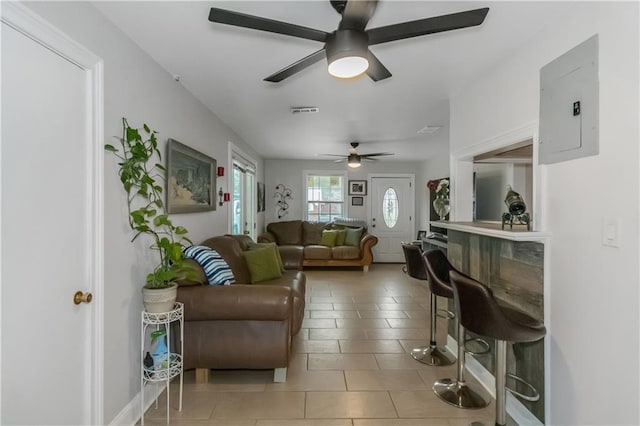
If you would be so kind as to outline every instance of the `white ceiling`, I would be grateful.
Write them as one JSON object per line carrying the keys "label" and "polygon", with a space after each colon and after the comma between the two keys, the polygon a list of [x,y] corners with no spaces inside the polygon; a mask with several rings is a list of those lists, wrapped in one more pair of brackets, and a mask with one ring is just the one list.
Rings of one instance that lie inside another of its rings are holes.
{"label": "white ceiling", "polygon": [[[291,159],[329,159],[318,154],[347,154],[350,141],[360,141],[359,153],[389,151],[397,154],[380,161],[425,159],[448,149],[449,98],[479,75],[505,59],[542,29],[550,19],[555,19],[570,7],[570,3],[546,2],[478,2],[381,1],[367,28],[375,27],[483,7],[491,8],[482,26],[397,41],[370,47],[374,53],[393,74],[391,78],[375,83],[365,76],[356,80],[340,81],[328,75],[324,60],[279,83],[264,82],[263,78],[321,48],[322,43],[280,35],[208,22],[209,9],[213,6],[333,32],[341,19],[327,0],[320,1],[96,2],[96,7],[101,11],[171,74],[180,76],[180,82],[258,152],[266,158]],[[290,107],[315,106],[321,110],[316,114],[290,114]],[[427,125],[445,126],[434,134],[416,134]]]}

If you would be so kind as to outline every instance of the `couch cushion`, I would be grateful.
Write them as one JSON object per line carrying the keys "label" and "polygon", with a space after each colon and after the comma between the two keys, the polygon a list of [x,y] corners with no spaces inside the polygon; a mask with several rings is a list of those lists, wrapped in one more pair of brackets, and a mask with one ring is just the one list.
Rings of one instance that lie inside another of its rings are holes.
{"label": "couch cushion", "polygon": [[336,245],[337,231],[335,230],[323,230],[322,233],[321,242],[320,240],[320,245],[329,247],[333,247]]}
{"label": "couch cushion", "polygon": [[302,225],[300,220],[293,221],[274,222],[267,225],[267,230],[276,237],[278,245],[301,245],[302,241]]}
{"label": "couch cushion", "polygon": [[344,245],[342,246],[337,246],[332,248],[332,259],[360,259],[360,251],[359,247],[349,246]]}
{"label": "couch cushion", "polygon": [[319,245],[310,245],[304,247],[304,258],[309,260],[314,259],[332,259],[332,250],[330,247]]}
{"label": "couch cushion", "polygon": [[302,224],[302,245],[319,245],[321,240],[322,232],[324,229],[328,229],[331,224],[327,223],[317,222],[319,223],[303,221]]}
{"label": "couch cushion", "polygon": [[218,236],[206,240],[200,244],[211,248],[217,251],[228,264],[233,272],[236,283],[245,284],[251,283],[251,276],[245,260],[242,254],[243,252],[238,241],[231,237],[227,236]]}
{"label": "couch cushion", "polygon": [[302,262],[304,258],[303,246],[297,245],[281,245],[277,247],[284,265],[285,269],[290,270],[298,270],[302,269]]}
{"label": "couch cushion", "polygon": [[243,256],[244,256],[251,275],[251,282],[256,283],[273,279],[278,278],[282,276],[282,270],[277,260],[277,251],[275,246],[271,246],[243,252]]}
{"label": "couch cushion", "polygon": [[347,228],[346,230],[347,232],[345,241],[345,245],[352,246],[359,246],[361,237],[362,236],[363,228]]}
{"label": "couch cushion", "polygon": [[227,263],[216,250],[214,250],[206,246],[192,246],[185,249],[184,250],[185,257],[195,260],[201,266],[204,271],[209,284],[218,285],[227,285],[235,283],[235,279],[231,269]]}

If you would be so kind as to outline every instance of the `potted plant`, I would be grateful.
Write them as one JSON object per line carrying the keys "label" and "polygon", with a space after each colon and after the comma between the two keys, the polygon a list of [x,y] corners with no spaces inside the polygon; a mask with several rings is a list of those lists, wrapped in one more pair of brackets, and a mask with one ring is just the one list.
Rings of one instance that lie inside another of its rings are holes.
{"label": "potted plant", "polygon": [[142,234],[149,235],[153,241],[150,248],[159,253],[159,264],[146,276],[146,283],[143,288],[143,302],[147,311],[156,313],[172,311],[177,295],[177,280],[193,277],[193,269],[185,263],[182,250],[185,244],[193,244],[185,235],[189,232],[184,227],[174,225],[167,215],[163,198],[163,190],[166,179],[166,169],[161,163],[161,155],[158,148],[157,133],[144,124],[142,129],[131,128],[125,118],[122,118],[123,134],[119,139],[121,148],[105,143],[105,150],[113,153],[119,160],[119,177],[127,196],[128,221],[131,228],[135,233],[132,242]]}

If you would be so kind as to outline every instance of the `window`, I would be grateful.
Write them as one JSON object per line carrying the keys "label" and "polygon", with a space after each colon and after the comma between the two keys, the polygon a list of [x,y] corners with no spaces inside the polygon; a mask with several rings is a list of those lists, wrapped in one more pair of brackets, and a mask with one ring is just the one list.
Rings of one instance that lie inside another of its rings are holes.
{"label": "window", "polygon": [[232,160],[233,168],[231,178],[232,191],[231,214],[231,234],[244,234],[255,238],[255,220],[256,210],[255,206],[256,194],[255,174],[256,172],[255,163],[234,150],[232,152]]}
{"label": "window", "polygon": [[392,228],[396,225],[398,218],[398,199],[396,191],[392,188],[388,188],[385,193],[383,199],[383,209],[382,207],[383,217],[384,221],[388,228]]}
{"label": "window", "polygon": [[306,219],[311,222],[331,222],[337,217],[346,216],[344,198],[345,200],[345,175],[328,173],[306,172]]}

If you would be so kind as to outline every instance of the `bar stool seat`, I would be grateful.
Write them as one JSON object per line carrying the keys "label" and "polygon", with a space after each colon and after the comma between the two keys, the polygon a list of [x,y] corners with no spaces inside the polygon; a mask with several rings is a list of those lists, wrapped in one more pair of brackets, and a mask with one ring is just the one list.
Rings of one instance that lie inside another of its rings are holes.
{"label": "bar stool seat", "polygon": [[[415,245],[403,244],[403,249],[406,261],[407,273],[414,278],[427,281],[430,289],[430,316],[431,320],[430,329],[430,340],[429,345],[415,348],[411,352],[411,356],[416,360],[427,365],[438,366],[443,366],[452,365],[455,361],[454,357],[444,348],[438,347],[436,341],[437,295],[449,298],[453,298],[452,288],[448,285],[435,283],[436,277],[430,276],[424,257],[430,255],[431,251],[427,252],[423,254],[421,249]],[[434,263],[438,262],[438,269],[446,268],[446,265],[440,266],[442,256],[446,261],[446,257],[440,250],[434,250],[435,254],[430,256],[435,259]],[[442,273],[448,278],[448,269]]]}
{"label": "bar stool seat", "polygon": [[[496,360],[495,369],[496,391],[496,425],[502,426],[506,425],[506,377],[507,342],[532,342],[542,339],[546,333],[546,329],[543,323],[533,318],[525,313],[498,303],[490,288],[471,278],[452,269],[450,273],[450,279],[453,289],[458,319],[464,328],[478,334],[496,339]],[[518,377],[509,375],[517,380],[533,389],[533,387]],[[535,396],[526,399],[533,401],[539,399]]]}

